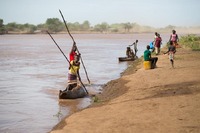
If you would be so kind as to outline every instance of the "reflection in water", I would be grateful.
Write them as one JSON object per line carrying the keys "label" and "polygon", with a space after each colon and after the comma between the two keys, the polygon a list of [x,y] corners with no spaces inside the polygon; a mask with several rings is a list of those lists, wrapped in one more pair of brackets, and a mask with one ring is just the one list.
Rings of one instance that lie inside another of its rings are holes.
{"label": "reflection in water", "polygon": [[[48,35],[2,35],[0,38],[0,114],[0,132],[30,132],[34,133],[43,132],[47,132],[65,116],[70,114],[91,104],[91,101],[89,97],[75,100],[58,100],[58,90],[64,90],[67,84],[66,80],[67,80],[68,63]],[[87,80],[83,69],[81,66],[80,74],[84,83],[85,83],[89,93],[95,94],[101,91],[101,86],[110,80],[114,79],[119,77],[121,72],[127,67],[127,62],[118,63],[118,57],[125,56],[125,51],[127,46],[137,39],[139,40],[138,47],[138,56],[141,56],[147,44],[152,40],[153,36],[152,34],[145,34],[127,35],[123,34],[109,35],[89,34],[83,35],[75,34],[74,36],[91,81],[92,85],[87,85]],[[71,48],[72,43],[70,38],[65,35],[52,35],[67,56]]]}

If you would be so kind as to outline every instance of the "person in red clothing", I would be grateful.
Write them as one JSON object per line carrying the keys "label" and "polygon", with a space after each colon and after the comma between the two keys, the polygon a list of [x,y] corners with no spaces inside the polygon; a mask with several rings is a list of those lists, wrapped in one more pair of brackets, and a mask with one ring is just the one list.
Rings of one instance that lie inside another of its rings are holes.
{"label": "person in red clothing", "polygon": [[160,34],[157,34],[157,38],[155,40],[155,50],[157,56],[160,52],[160,50],[162,39],[160,36]]}
{"label": "person in red clothing", "polygon": [[70,59],[70,63],[73,59],[74,61],[74,57],[78,54],[77,52],[77,48],[75,43],[74,43],[71,50],[69,55]]}

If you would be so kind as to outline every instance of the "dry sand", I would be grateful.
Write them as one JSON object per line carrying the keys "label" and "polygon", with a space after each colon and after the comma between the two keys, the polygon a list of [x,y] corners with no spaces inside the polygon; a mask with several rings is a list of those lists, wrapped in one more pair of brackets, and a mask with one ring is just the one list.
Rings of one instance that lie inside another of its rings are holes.
{"label": "dry sand", "polygon": [[159,58],[156,69],[148,70],[144,70],[142,63],[138,65],[136,71],[133,66],[128,68],[121,78],[110,82],[106,85],[102,94],[99,98],[100,98],[99,102],[93,104],[93,106],[75,113],[58,124],[51,133],[114,133],[112,132],[119,133],[200,133],[200,59],[200,52],[195,52],[187,49],[179,48],[175,56],[175,69],[171,68],[170,62],[167,55],[159,55],[158,58]]}

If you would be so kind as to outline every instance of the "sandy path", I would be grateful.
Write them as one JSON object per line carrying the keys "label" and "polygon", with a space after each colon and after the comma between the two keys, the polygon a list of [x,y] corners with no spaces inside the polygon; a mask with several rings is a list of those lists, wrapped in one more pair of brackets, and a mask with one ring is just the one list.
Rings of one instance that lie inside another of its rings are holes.
{"label": "sandy path", "polygon": [[200,133],[200,68],[199,70],[200,62],[199,58],[200,56],[200,52],[194,52],[180,48],[176,54],[175,63],[175,69],[171,68],[167,55],[158,55],[159,59],[157,64],[158,68],[151,70],[144,70],[141,64],[139,70],[135,73],[124,76],[108,85],[110,95],[112,95],[112,90],[115,90],[119,96],[113,98],[107,102],[97,103],[97,106],[85,109],[72,115],[64,120],[66,121],[59,124],[63,125],[63,127],[53,131],[51,133],[106,133],[117,132],[134,133],[185,133],[189,132],[196,133]]}

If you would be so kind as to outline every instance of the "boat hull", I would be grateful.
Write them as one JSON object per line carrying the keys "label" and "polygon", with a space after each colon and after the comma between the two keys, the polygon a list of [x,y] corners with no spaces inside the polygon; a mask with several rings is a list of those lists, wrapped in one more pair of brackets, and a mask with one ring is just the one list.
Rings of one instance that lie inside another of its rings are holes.
{"label": "boat hull", "polygon": [[83,87],[82,86],[78,86],[76,87],[71,90],[67,90],[61,91],[60,89],[59,95],[59,99],[73,99],[82,98],[86,96],[87,94]]}
{"label": "boat hull", "polygon": [[120,60],[118,61],[134,61],[136,59],[134,58],[122,57],[117,58]]}

